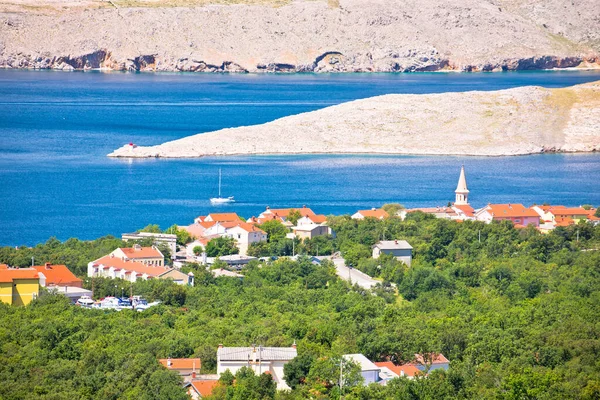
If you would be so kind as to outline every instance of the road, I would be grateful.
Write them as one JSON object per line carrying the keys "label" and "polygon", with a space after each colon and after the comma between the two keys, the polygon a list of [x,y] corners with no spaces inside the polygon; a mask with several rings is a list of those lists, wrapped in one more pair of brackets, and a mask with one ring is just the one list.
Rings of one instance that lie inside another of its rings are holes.
{"label": "road", "polygon": [[362,272],[354,268],[348,268],[345,264],[345,260],[342,258],[335,258],[332,260],[334,263],[336,268],[336,272],[339,277],[347,281],[350,280],[351,284],[357,284],[361,287],[366,289],[370,289],[377,284],[381,282],[374,279]]}

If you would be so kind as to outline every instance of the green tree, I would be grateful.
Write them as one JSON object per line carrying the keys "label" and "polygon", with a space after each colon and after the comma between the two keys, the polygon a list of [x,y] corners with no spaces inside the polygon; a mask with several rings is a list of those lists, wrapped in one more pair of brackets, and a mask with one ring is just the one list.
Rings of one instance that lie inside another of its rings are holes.
{"label": "green tree", "polygon": [[139,230],[138,231],[138,232],[142,232],[157,233],[157,234],[162,233],[161,229],[160,229],[159,225],[154,224],[150,224],[145,227]]}
{"label": "green tree", "polygon": [[230,237],[220,237],[210,240],[206,247],[206,252],[207,256],[212,257],[217,257],[234,254],[238,254],[239,250],[236,246],[235,240]]}
{"label": "green tree", "polygon": [[199,246],[194,246],[194,248],[192,250],[194,254],[194,255],[198,256],[202,254],[204,252],[204,248],[202,246],[198,245]]}
{"label": "green tree", "polygon": [[299,210],[293,209],[289,212],[287,219],[289,221],[294,225],[297,225],[298,220],[303,217]]}
{"label": "green tree", "polygon": [[382,207],[383,210],[387,212],[390,217],[395,216],[396,216],[398,212],[405,209],[405,208],[402,204],[396,203],[387,203],[389,204],[384,204]]}
{"label": "green tree", "polygon": [[169,234],[175,234],[177,237],[177,243],[180,245],[184,245],[191,242],[192,238],[188,231],[184,229],[179,229],[178,225],[173,225],[167,229],[164,233]]}
{"label": "green tree", "polygon": [[284,365],[284,379],[289,386],[294,389],[299,385],[305,382],[314,361],[314,356],[308,353],[305,353],[296,357],[288,363]]}
{"label": "green tree", "polygon": [[260,225],[260,228],[268,234],[267,238],[268,242],[277,242],[285,238],[286,235],[290,230],[282,224],[279,220],[270,220]]}

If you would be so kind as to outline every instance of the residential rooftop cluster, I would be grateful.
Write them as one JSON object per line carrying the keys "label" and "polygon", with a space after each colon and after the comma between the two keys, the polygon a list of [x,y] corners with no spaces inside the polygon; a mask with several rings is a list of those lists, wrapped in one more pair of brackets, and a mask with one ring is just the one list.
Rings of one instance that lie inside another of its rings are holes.
{"label": "residential rooftop cluster", "polygon": [[[291,388],[284,379],[284,366],[294,359],[298,354],[295,342],[291,347],[266,347],[254,345],[247,347],[226,347],[219,345],[217,351],[217,373],[209,375],[200,375],[201,363],[201,358],[174,358],[160,359],[159,362],[167,369],[177,371],[183,379],[184,387],[188,388],[188,393],[192,399],[196,399],[209,396],[214,388],[218,386],[220,376],[227,371],[234,374],[243,367],[248,367],[257,375],[270,374],[278,390],[286,390]],[[385,385],[392,379],[403,377],[409,379],[413,379],[418,376],[425,377],[432,371],[439,369],[449,370],[450,361],[442,353],[430,353],[428,354],[415,354],[412,361],[402,364],[396,364],[390,361],[373,362],[362,354],[348,354],[341,356],[345,361],[350,362],[358,366],[365,386],[374,383]],[[343,376],[344,372],[342,368],[340,372]]]}

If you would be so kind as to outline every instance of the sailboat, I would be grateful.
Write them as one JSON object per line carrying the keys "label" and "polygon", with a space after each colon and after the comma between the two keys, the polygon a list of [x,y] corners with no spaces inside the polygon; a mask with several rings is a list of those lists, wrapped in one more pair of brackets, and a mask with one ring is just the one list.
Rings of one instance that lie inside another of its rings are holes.
{"label": "sailboat", "polygon": [[231,203],[235,202],[235,201],[233,196],[227,197],[225,198],[221,197],[221,169],[219,169],[219,180],[218,197],[214,198],[210,198],[211,205],[212,204],[220,204]]}

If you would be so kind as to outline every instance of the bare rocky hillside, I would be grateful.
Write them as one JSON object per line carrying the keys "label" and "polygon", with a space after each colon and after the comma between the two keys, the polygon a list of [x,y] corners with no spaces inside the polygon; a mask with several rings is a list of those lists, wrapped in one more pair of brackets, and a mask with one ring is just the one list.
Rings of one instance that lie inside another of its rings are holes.
{"label": "bare rocky hillside", "polygon": [[578,67],[598,67],[600,60],[600,1],[594,0],[286,0],[225,0],[214,2],[205,0],[0,0],[0,67],[76,69],[105,68],[124,70],[236,72],[285,71],[361,71],[502,70]]}
{"label": "bare rocky hillside", "polygon": [[115,157],[199,157],[209,155],[319,153],[367,153],[498,156],[503,155],[518,155],[547,152],[585,152],[600,151],[600,81],[592,83],[557,89],[549,89],[531,86],[498,91],[432,94],[422,95],[403,94],[385,95],[346,103],[311,112],[282,118],[266,124],[221,130],[192,136],[151,147],[132,147],[127,145],[108,155]]}

